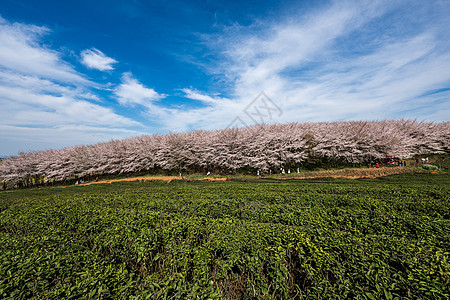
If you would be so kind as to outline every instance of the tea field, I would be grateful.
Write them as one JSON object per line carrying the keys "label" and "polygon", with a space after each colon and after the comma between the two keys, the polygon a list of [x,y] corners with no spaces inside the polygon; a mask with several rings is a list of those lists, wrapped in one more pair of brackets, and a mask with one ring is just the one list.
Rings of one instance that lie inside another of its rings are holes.
{"label": "tea field", "polygon": [[172,298],[287,299],[448,299],[450,295],[450,226],[449,173],[441,174],[405,174],[376,179],[337,179],[302,181],[272,181],[268,180],[215,182],[130,182],[61,188],[32,189],[0,192],[0,299],[68,299],[73,298],[100,299],[168,299]]}

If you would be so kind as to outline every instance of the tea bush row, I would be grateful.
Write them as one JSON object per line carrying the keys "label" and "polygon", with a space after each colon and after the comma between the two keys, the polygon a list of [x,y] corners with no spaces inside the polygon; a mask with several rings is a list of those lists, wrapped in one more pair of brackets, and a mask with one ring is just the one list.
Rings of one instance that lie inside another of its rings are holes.
{"label": "tea bush row", "polygon": [[449,234],[450,228],[448,175],[417,174],[380,180],[339,180],[274,182],[266,181],[244,182],[215,182],[129,183],[61,189],[46,189],[0,193],[0,297],[13,299],[38,298],[134,298],[138,299],[179,298],[344,299],[414,298],[419,299],[447,299],[450,295]]}

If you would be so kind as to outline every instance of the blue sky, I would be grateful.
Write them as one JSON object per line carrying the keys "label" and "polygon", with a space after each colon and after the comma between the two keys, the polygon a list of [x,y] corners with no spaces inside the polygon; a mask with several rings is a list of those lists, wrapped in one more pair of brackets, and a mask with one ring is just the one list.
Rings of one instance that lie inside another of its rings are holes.
{"label": "blue sky", "polygon": [[249,105],[264,110],[258,97],[262,91],[277,109],[265,115],[264,122],[297,122],[412,118],[438,122],[450,120],[450,1],[247,1],[88,1],[2,0],[0,6],[0,156],[14,155],[20,151],[39,150],[99,142],[145,134],[180,132],[198,129],[212,130],[236,125],[233,121],[239,120],[242,125],[253,125],[255,120],[249,112]]}

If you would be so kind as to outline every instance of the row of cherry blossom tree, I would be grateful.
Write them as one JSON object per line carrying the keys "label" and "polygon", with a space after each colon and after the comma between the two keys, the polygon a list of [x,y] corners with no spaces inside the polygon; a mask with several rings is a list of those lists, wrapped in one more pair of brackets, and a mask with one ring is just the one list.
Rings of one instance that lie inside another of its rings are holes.
{"label": "row of cherry blossom tree", "polygon": [[168,170],[177,172],[215,170],[235,171],[245,169],[275,170],[281,167],[296,167],[326,161],[345,164],[363,163],[367,161],[392,155],[407,158],[421,154],[448,153],[450,141],[450,122],[439,123],[419,122],[412,120],[386,120],[384,121],[357,121],[322,123],[294,123],[269,125],[265,124],[239,129],[228,129],[213,131],[196,131],[163,135],[142,136],[85,146],[78,146],[60,149],[22,153],[5,159],[0,163],[0,181],[10,186],[25,185],[47,182],[58,182],[86,177],[136,173],[141,172],[156,172],[160,170]]}

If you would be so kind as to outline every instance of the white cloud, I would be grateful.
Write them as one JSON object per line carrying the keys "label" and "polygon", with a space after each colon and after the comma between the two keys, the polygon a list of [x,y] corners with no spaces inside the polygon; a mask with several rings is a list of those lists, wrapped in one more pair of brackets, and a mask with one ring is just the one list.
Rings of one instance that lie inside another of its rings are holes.
{"label": "white cloud", "polygon": [[26,152],[27,151],[51,149],[84,144],[91,144],[109,141],[112,139],[118,139],[146,134],[143,132],[119,128],[114,128],[98,126],[68,125],[50,127],[46,127],[6,125],[0,125],[0,129],[2,141],[2,155],[12,155],[16,154],[20,151]]}
{"label": "white cloud", "polygon": [[[381,0],[377,1],[335,1],[328,5],[318,7],[307,13],[292,11],[292,17],[285,19],[256,21],[253,25],[228,28],[220,35],[211,35],[207,41],[215,52],[218,63],[214,65],[198,64],[209,67],[208,71],[229,88],[225,96],[214,93],[208,94],[191,87],[182,89],[183,96],[204,105],[200,108],[174,107],[158,101],[168,96],[140,82],[130,73],[123,74],[121,83],[110,90],[122,106],[141,106],[160,131],[224,128],[238,116],[249,125],[254,123],[244,112],[248,104],[263,90],[283,111],[282,116],[267,122],[352,120],[359,119],[380,119],[406,117],[437,121],[447,120],[450,113],[449,90],[432,94],[431,91],[448,88],[450,84],[450,45],[449,40],[450,13],[448,6],[427,4],[421,11],[422,3],[410,6],[407,2]],[[2,128],[8,128],[9,133],[0,132],[0,139],[6,136],[12,141],[16,132],[17,136],[33,138],[33,133],[43,137],[51,132],[62,138],[63,129],[68,129],[83,144],[83,132],[90,132],[88,142],[93,141],[97,129],[101,138],[105,138],[110,130],[117,130],[117,136],[131,135],[140,124],[117,114],[110,108],[103,106],[91,87],[96,86],[62,59],[61,54],[42,45],[40,38],[49,32],[47,28],[8,22],[0,18],[0,116]],[[112,70],[115,61],[96,49],[89,49],[82,52],[83,63],[89,67],[101,70]]]}
{"label": "white cloud", "polygon": [[20,73],[54,80],[60,82],[89,83],[84,77],[73,69],[70,65],[62,60],[58,52],[47,48],[40,44],[40,38],[49,32],[48,28],[31,25],[27,25],[18,23],[11,23],[0,17],[0,68]]}
{"label": "white cloud", "polygon": [[70,145],[68,140],[73,139],[73,143],[88,143],[111,139],[106,137],[108,132],[113,136],[130,136],[136,131],[129,128],[142,127],[140,123],[115,113],[112,108],[100,105],[101,101],[92,89],[100,85],[86,79],[84,75],[79,73],[69,64],[62,59],[62,55],[56,51],[43,46],[40,38],[49,32],[47,28],[17,23],[10,23],[4,19],[0,18],[0,138],[0,155],[9,155],[14,154],[14,149],[21,149],[25,150],[41,148],[48,142],[46,147],[58,147]]}
{"label": "white cloud", "polygon": [[91,49],[87,49],[82,51],[81,54],[81,60],[82,64],[91,69],[96,69],[101,71],[105,71],[112,70],[114,69],[112,65],[116,63],[117,63],[117,61],[107,56],[102,52],[97,49],[93,48]]}
{"label": "white cloud", "polygon": [[0,98],[2,102],[2,109],[0,113],[2,124],[29,125],[41,125],[52,126],[72,124],[102,125],[105,126],[134,126],[139,125],[139,123],[116,114],[109,108],[98,105],[82,99],[78,99],[68,95],[62,95],[58,96],[34,92],[26,88],[0,85]]}
{"label": "white cloud", "polygon": [[[223,102],[192,89],[184,89],[185,97],[205,102],[206,107],[188,110],[171,110],[169,121],[160,120],[170,129],[179,128],[203,128],[208,129],[224,127],[236,117],[240,117],[249,125],[253,123],[244,112],[245,108],[262,90],[283,110],[283,116],[266,121],[278,122],[301,121],[319,121],[398,118],[407,117],[438,121],[448,120],[450,109],[449,98],[426,96],[429,91],[448,87],[450,83],[450,52],[449,35],[444,28],[450,26],[449,9],[437,8],[430,16],[431,5],[423,11],[418,11],[418,7],[401,2],[377,1],[368,2],[340,1],[306,14],[295,14],[295,19],[258,22],[246,28],[241,26],[221,36],[214,35],[207,40],[214,50],[222,54],[218,66],[213,66],[208,70],[213,74],[219,74],[230,86],[228,101]],[[429,106],[445,110],[440,112],[432,111]],[[418,18],[418,14],[424,14],[425,18]],[[386,30],[386,23],[392,24]]]}
{"label": "white cloud", "polygon": [[154,102],[163,98],[167,95],[157,93],[154,89],[148,88],[146,87],[136,79],[132,75],[131,73],[124,73],[122,77],[122,82],[114,91],[115,94],[118,100],[121,105],[132,105],[137,104],[148,107],[152,107]]}
{"label": "white cloud", "polygon": [[200,101],[206,104],[216,104],[220,102],[229,101],[229,100],[224,98],[218,97],[212,97],[203,93],[200,92],[194,89],[186,88],[185,88],[181,90],[184,94],[185,97],[189,99],[196,100]]}

